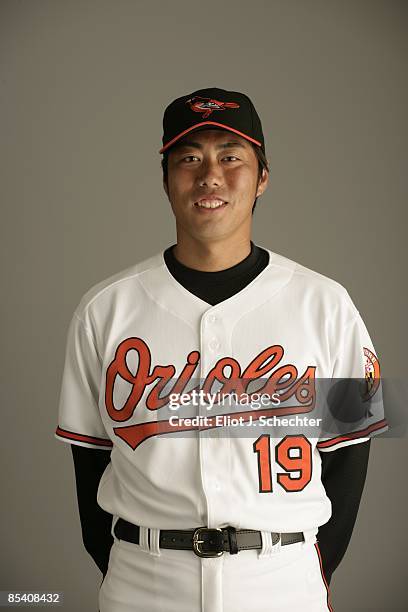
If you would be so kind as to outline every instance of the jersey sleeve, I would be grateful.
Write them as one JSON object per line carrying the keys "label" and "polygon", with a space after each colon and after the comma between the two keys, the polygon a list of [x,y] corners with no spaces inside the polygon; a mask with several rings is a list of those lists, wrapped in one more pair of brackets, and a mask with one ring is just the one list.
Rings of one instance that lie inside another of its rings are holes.
{"label": "jersey sleeve", "polygon": [[105,429],[99,410],[99,390],[101,386],[101,362],[91,332],[86,328],[84,323],[75,312],[69,326],[65,354],[65,359],[59,403],[58,425],[54,436],[62,441],[90,448],[111,449],[112,443]]}
{"label": "jersey sleeve", "polygon": [[325,427],[317,444],[318,450],[324,452],[331,451],[349,445],[366,441],[373,436],[387,431],[388,425],[385,418],[379,360],[377,356],[370,336],[358,310],[354,308],[354,317],[345,327],[339,339],[339,346],[333,361],[332,379],[330,383],[331,390],[328,394],[326,409],[330,414],[330,425]]}

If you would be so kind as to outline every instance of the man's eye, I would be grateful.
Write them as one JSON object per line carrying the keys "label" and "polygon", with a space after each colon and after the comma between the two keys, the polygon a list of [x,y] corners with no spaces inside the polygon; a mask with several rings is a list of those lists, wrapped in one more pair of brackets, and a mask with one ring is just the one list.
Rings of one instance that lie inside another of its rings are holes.
{"label": "man's eye", "polygon": [[233,159],[231,160],[235,161],[239,159],[235,156],[231,155],[232,156],[227,156],[223,158],[226,159]]}
{"label": "man's eye", "polygon": [[198,160],[198,157],[193,155],[189,155],[191,156],[187,156],[183,158],[182,157],[182,161],[197,160]]}

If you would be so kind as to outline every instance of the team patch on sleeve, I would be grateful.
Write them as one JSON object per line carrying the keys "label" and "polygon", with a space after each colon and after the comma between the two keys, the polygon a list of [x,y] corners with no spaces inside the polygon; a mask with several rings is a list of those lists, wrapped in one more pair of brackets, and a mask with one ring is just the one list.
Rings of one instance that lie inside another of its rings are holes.
{"label": "team patch on sleeve", "polygon": [[365,360],[365,371],[366,391],[363,400],[366,401],[371,398],[375,394],[379,387],[380,383],[380,366],[379,361],[376,355],[368,348],[364,347],[363,349]]}

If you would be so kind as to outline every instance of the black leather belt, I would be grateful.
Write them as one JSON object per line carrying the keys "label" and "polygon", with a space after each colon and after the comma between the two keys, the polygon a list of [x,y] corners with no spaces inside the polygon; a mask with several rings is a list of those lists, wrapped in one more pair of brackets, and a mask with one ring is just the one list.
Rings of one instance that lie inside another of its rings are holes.
{"label": "black leather belt", "polygon": [[[224,528],[214,528],[200,527],[194,530],[160,530],[159,547],[165,549],[192,550],[200,557],[219,557],[225,552],[236,555],[240,550],[262,549],[262,537],[260,531],[252,530],[237,530],[233,527],[229,526]],[[117,538],[135,544],[139,544],[139,526],[135,525],[120,518],[113,529]],[[304,541],[303,532],[289,533],[281,533],[271,532],[273,546],[280,541],[282,546]]]}

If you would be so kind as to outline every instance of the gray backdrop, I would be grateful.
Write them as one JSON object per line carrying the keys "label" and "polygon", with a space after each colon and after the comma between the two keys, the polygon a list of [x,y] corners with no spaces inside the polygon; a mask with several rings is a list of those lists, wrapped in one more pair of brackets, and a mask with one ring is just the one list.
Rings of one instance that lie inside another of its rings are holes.
{"label": "gray backdrop", "polygon": [[[242,90],[251,96],[263,121],[271,170],[270,186],[258,204],[254,220],[254,241],[339,281],[346,287],[363,316],[380,357],[384,376],[402,376],[405,367],[406,225],[407,2],[393,0],[173,1],[2,0],[0,4],[1,112],[1,176],[3,289],[1,303],[2,329],[1,589],[64,590],[66,612],[94,610],[101,576],[82,546],[70,448],[54,439],[67,326],[81,295],[96,282],[174,243],[175,230],[170,206],[163,191],[159,154],[162,111],[173,98],[207,86]],[[406,586],[406,439],[380,439],[373,442],[367,484],[349,551],[332,579],[332,599],[336,612],[407,610],[408,601]]]}

